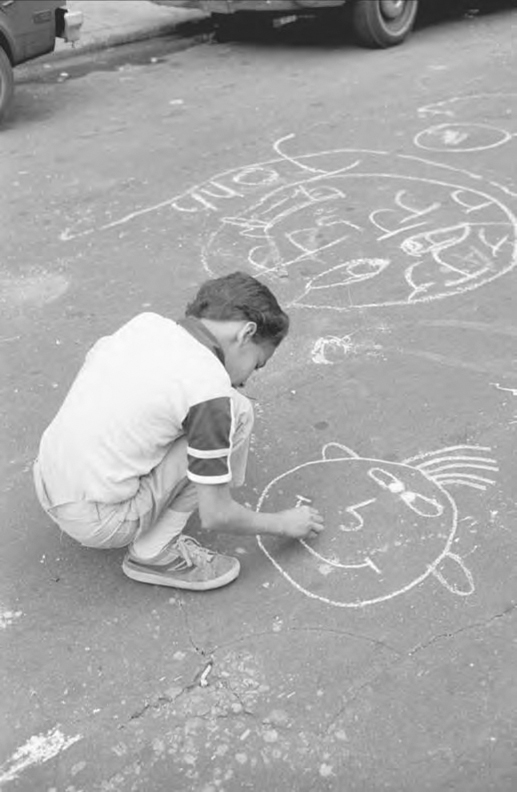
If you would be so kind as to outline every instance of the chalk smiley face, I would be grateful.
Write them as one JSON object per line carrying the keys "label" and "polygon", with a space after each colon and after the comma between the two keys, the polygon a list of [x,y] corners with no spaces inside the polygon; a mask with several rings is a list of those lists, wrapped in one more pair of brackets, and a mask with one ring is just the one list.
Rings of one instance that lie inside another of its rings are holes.
{"label": "chalk smiley face", "polygon": [[312,598],[340,607],[357,607],[378,603],[407,592],[432,575],[453,593],[466,596],[474,591],[473,577],[463,561],[452,549],[458,526],[458,511],[454,500],[445,487],[454,483],[484,489],[494,482],[483,471],[497,471],[497,463],[487,455],[489,449],[463,446],[449,448],[400,463],[362,458],[338,443],[324,446],[322,458],[299,466],[276,478],[262,493],[257,508],[275,509],[285,507],[285,497],[298,498],[298,502],[310,501],[324,514],[326,529],[315,541],[299,541],[298,546],[278,540],[259,538],[260,547],[276,568],[295,588]]}

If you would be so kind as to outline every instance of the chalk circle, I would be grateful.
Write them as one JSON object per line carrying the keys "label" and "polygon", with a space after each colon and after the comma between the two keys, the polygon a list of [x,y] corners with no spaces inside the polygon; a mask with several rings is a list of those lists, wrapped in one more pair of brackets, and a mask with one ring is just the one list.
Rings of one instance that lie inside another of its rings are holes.
{"label": "chalk circle", "polygon": [[496,148],[509,142],[513,136],[510,132],[490,125],[473,123],[444,123],[427,128],[415,136],[414,142],[417,147],[430,151],[464,153],[480,151]]}
{"label": "chalk circle", "polygon": [[[451,167],[448,174],[442,166],[414,158],[349,149],[300,156],[297,162],[279,160],[222,174],[192,195],[213,201],[205,212],[205,222],[213,218],[214,226],[202,248],[202,263],[208,275],[214,278],[242,268],[269,284],[287,307],[348,312],[355,309],[426,302],[468,292],[501,277],[517,265],[517,218],[490,186]],[[231,183],[233,191],[223,198],[216,198],[215,184],[220,191]],[[257,186],[240,193],[243,179],[251,178]],[[180,211],[194,211],[184,199]],[[407,173],[410,164],[412,171],[424,168],[426,173]]]}
{"label": "chalk circle", "polygon": [[431,576],[453,594],[468,596],[475,590],[473,578],[460,556],[452,550],[458,527],[458,508],[446,488],[453,484],[484,490],[495,482],[486,471],[498,471],[497,462],[488,456],[489,448],[464,446],[450,447],[398,463],[375,459],[361,458],[349,449],[336,443],[329,443],[323,449],[322,458],[302,464],[278,476],[268,484],[258,500],[257,510],[273,511],[308,502],[320,511],[325,521],[325,531],[314,540],[295,543],[272,537],[257,537],[260,548],[276,569],[297,591],[326,604],[344,608],[356,608],[388,601],[413,589]]}

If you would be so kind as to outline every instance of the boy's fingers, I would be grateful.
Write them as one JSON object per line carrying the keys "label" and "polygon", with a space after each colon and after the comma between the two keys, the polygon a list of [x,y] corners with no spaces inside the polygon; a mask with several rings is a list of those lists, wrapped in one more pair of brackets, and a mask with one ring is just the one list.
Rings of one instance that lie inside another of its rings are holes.
{"label": "boy's fingers", "polygon": [[313,527],[307,536],[307,538],[313,538],[311,539],[317,538],[320,533],[322,532],[323,528],[322,526],[321,526],[317,528]]}

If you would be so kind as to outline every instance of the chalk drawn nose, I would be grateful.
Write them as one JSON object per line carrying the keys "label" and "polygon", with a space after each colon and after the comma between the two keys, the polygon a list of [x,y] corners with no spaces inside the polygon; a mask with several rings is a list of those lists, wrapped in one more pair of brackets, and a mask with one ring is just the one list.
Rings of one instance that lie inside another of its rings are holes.
{"label": "chalk drawn nose", "polygon": [[339,529],[344,532],[356,532],[362,529],[364,525],[364,519],[358,510],[375,502],[377,498],[373,498],[355,505],[347,508],[346,512],[352,517],[344,523],[339,525]]}

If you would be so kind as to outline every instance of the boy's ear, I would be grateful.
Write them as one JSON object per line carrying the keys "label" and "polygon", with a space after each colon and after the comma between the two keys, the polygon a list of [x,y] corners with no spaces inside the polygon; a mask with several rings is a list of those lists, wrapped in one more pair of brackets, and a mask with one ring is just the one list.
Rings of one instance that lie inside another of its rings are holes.
{"label": "boy's ear", "polygon": [[257,324],[252,321],[247,321],[240,330],[239,335],[241,341],[244,342],[250,341],[255,336],[257,329]]}

